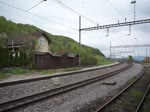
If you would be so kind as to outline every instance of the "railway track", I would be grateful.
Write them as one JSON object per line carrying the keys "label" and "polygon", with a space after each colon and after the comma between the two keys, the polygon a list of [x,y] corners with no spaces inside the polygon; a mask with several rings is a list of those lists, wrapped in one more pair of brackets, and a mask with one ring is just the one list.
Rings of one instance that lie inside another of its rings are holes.
{"label": "railway track", "polygon": [[[96,110],[95,112],[105,112],[106,111],[107,112],[107,108],[108,110],[109,111],[113,104],[114,103],[118,100],[119,103],[119,100],[117,99],[123,99],[120,97],[122,97],[124,93],[130,89],[133,85],[135,85],[138,80],[144,75],[145,71],[145,69],[142,71],[141,71],[140,75],[135,79],[137,80],[135,80],[125,88],[116,95],[103,105]],[[139,111],[142,106],[146,96],[148,92],[150,87],[149,88],[150,85],[149,85],[141,101],[137,107],[136,111],[134,112],[139,112]]]}
{"label": "railway track", "polygon": [[150,82],[149,84],[140,102],[135,111],[136,112],[140,112],[143,108],[144,103],[146,99],[146,97],[147,97],[150,90]]}
{"label": "railway track", "polygon": [[7,111],[11,112],[17,109],[26,107],[27,106],[32,105],[34,103],[40,102],[57,95],[59,95],[63,93],[69,92],[70,91],[87,85],[93,83],[107,78],[113,76],[130,68],[133,64],[131,63],[129,64],[125,67],[118,70],[114,71],[113,72],[98,76],[93,78],[78,82],[65,86],[57,88],[47,91],[32,95],[25,97],[10,101],[3,103],[0,104],[0,112],[9,112]]}
{"label": "railway track", "polygon": [[67,76],[76,74],[85,72],[99,70],[99,69],[103,69],[111,67],[118,66],[124,63],[119,63],[114,65],[108,66],[107,66],[100,68],[89,69],[85,71],[86,70],[80,70],[67,73],[63,73],[61,74],[49,76],[39,77],[30,79],[16,80],[18,81],[4,82],[0,83],[0,88],[4,87],[9,86],[20,84],[32,82],[41,80],[45,80],[57,77]]}

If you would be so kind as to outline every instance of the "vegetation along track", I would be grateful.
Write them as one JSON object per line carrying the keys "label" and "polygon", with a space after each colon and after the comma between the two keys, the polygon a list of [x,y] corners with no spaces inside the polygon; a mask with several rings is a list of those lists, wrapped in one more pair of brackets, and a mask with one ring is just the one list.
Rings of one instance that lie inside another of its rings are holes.
{"label": "vegetation along track", "polygon": [[[94,112],[149,112],[150,110],[146,111],[141,111],[141,107],[143,107],[142,104],[143,106],[143,101],[145,101],[144,98],[148,92],[150,80],[150,76],[149,73],[150,73],[149,69],[150,67],[145,67],[145,68],[135,80],[134,78],[134,81],[130,83],[127,87],[120,92],[111,99],[98,109]],[[150,104],[145,104],[146,106]],[[148,99],[149,95],[147,98]],[[142,97],[143,95],[143,99]]]}
{"label": "vegetation along track", "polygon": [[45,80],[56,77],[67,76],[74,74],[86,72],[91,71],[102,69],[111,67],[115,66],[119,66],[124,63],[117,63],[119,64],[115,64],[110,66],[106,66],[101,68],[97,68],[85,70],[81,70],[73,72],[65,73],[57,75],[47,76],[40,77],[28,79],[19,80],[15,81],[7,82],[0,83],[0,88],[3,87],[10,86],[8,85],[12,86],[13,85],[26,83],[31,82],[42,80]]}
{"label": "vegetation along track", "polygon": [[[150,110],[148,105],[150,105],[150,103],[147,103],[149,102],[150,102],[149,99],[150,101],[150,92],[149,94],[150,86],[150,82],[149,84],[140,102],[135,111],[136,112],[149,112]],[[147,99],[147,102],[146,101]]]}
{"label": "vegetation along track", "polygon": [[130,63],[127,66],[118,70],[99,76],[89,79],[79,82],[74,83],[69,85],[57,88],[44,92],[43,92],[29,96],[22,98],[11,101],[5,102],[6,103],[1,103],[0,106],[1,107],[0,110],[2,112],[10,111],[10,112],[20,108],[24,108],[25,107],[33,104],[34,103],[40,102],[46,100],[48,98],[64,93],[83,86],[93,83],[106,78],[110,77],[126,70],[130,68],[134,64]]}

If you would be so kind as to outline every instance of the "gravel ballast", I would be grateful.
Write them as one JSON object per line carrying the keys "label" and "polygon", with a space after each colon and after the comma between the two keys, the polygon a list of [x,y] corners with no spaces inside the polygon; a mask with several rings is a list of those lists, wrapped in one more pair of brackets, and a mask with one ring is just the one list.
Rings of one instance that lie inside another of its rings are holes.
{"label": "gravel ballast", "polygon": [[[28,107],[22,110],[23,109],[19,110],[18,111],[28,112],[65,112],[80,112],[79,110],[82,108],[90,105],[90,103],[98,99],[99,98],[105,98],[108,94],[109,93],[113,93],[117,89],[118,89],[123,86],[123,85],[127,83],[127,81],[136,76],[140,73],[143,68],[143,66],[139,64],[134,64],[134,66],[128,70],[125,71],[119,74],[112,77],[96,83],[90,84],[92,85],[85,86],[79,89],[74,90],[68,93],[63,94],[46,100],[46,101],[41,102]],[[105,85],[101,83],[105,82],[111,82],[114,81],[116,82],[116,85]],[[91,112],[90,110],[89,112]]]}
{"label": "gravel ballast", "polygon": [[122,64],[118,66],[113,66],[108,68],[96,70],[94,71],[85,72],[71,75],[67,76],[59,77],[60,82],[59,86],[57,83],[57,85],[53,84],[53,83],[52,79],[49,79],[37,81],[26,83],[10,86],[8,86],[0,88],[0,94],[1,98],[0,103],[6,102],[12,100],[27,96],[41,92],[42,92],[53,89],[59,87],[67,85],[75,82],[80,81],[87,79],[104,74],[104,73],[108,73],[115,70],[125,67],[128,64],[124,63],[126,64]]}

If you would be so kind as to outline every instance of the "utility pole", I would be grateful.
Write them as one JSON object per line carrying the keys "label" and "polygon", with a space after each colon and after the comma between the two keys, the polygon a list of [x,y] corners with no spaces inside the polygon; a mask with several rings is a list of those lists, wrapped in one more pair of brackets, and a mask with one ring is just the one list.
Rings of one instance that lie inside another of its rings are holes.
{"label": "utility pole", "polygon": [[138,52],[138,62],[139,60],[139,50]]}
{"label": "utility pole", "polygon": [[[135,50],[137,50],[137,59],[138,57],[138,53],[137,42],[137,38],[135,38],[136,42],[135,46]],[[135,52],[135,54],[136,54],[136,53]]]}
{"label": "utility pole", "polygon": [[134,52],[134,62],[135,60],[135,50]]}
{"label": "utility pole", "polygon": [[131,35],[131,25],[129,25],[129,34],[127,35]]}
{"label": "utility pole", "polygon": [[79,67],[81,67],[81,16],[79,16]]}
{"label": "utility pole", "polygon": [[111,58],[111,40],[110,42],[110,60]]}
{"label": "utility pole", "polygon": [[146,58],[147,56],[147,47],[146,49]]}
{"label": "utility pole", "polygon": [[134,22],[136,18],[135,6],[136,0],[134,0],[130,2],[132,3],[130,4],[134,4]]}

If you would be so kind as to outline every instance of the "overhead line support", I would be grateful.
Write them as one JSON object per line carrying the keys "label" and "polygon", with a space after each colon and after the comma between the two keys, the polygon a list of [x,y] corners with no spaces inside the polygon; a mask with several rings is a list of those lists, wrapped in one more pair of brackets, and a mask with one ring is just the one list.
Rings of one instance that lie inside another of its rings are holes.
{"label": "overhead line support", "polygon": [[142,45],[126,45],[114,46],[110,46],[113,48],[123,48],[136,47],[150,47],[150,44],[144,44]]}
{"label": "overhead line support", "polygon": [[128,26],[140,24],[150,23],[150,19],[145,19],[143,20],[139,20],[135,21],[125,22],[120,23],[112,24],[105,25],[92,27],[85,28],[79,29],[82,31],[88,31],[102,29],[106,29],[115,27]]}
{"label": "overhead line support", "polygon": [[79,67],[81,67],[81,16],[79,16]]}

